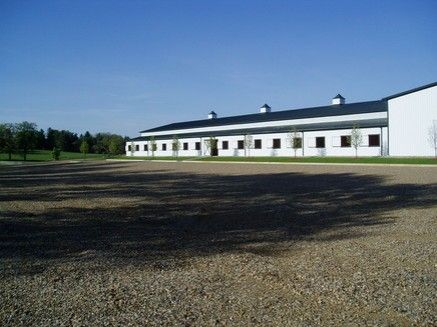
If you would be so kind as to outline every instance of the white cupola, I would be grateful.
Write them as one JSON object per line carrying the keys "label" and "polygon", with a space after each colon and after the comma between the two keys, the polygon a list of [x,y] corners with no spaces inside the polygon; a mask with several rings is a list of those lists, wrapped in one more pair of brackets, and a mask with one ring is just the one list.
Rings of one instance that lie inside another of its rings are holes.
{"label": "white cupola", "polygon": [[337,94],[332,100],[332,105],[340,105],[345,104],[345,99],[341,94]]}
{"label": "white cupola", "polygon": [[208,119],[215,119],[217,118],[217,114],[213,111],[211,111],[208,115]]}
{"label": "white cupola", "polygon": [[264,105],[260,107],[260,113],[269,113],[271,112],[271,108],[268,104],[264,104]]}

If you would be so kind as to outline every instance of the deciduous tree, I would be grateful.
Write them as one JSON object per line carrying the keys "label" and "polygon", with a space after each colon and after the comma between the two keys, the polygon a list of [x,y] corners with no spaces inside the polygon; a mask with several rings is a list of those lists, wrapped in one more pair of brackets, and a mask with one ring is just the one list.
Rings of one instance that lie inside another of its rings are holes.
{"label": "deciduous tree", "polygon": [[363,139],[361,131],[358,125],[354,125],[351,132],[351,144],[354,148],[355,150],[355,157],[357,157],[357,152],[359,147],[362,145]]}

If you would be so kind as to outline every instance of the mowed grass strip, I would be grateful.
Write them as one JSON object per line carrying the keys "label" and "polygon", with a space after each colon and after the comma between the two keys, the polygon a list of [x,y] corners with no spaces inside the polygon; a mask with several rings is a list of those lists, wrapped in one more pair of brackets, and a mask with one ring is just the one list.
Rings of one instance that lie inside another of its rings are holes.
{"label": "mowed grass strip", "polygon": [[135,157],[129,156],[117,156],[113,158],[115,159],[132,160],[169,160],[173,161],[192,160],[196,160],[200,158],[201,157],[192,157],[172,156],[133,156]]}
{"label": "mowed grass strip", "polygon": [[220,161],[243,162],[274,162],[319,163],[352,163],[375,164],[426,164],[437,165],[437,159],[433,158],[420,158],[416,157],[412,158],[376,157],[321,157],[280,157],[203,157],[196,160],[205,161]]}
{"label": "mowed grass strip", "polygon": [[[95,160],[104,159],[107,157],[103,154],[98,154],[90,153],[85,156],[81,153],[75,152],[65,152],[61,151],[60,156],[60,160],[65,160],[86,159],[90,159]],[[53,160],[52,155],[52,151],[48,150],[35,150],[27,154],[27,158],[26,161],[48,161]],[[11,158],[12,161],[22,161],[25,159],[21,153],[14,153]],[[8,161],[8,153],[0,153],[0,161]]]}

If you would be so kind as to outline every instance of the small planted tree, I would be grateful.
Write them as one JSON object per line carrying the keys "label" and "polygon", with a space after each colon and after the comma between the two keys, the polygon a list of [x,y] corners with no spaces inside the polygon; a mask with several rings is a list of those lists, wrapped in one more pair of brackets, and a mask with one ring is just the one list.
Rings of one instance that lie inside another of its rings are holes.
{"label": "small planted tree", "polygon": [[434,150],[435,158],[437,158],[437,121],[435,120],[434,119],[432,126],[429,127],[428,134],[428,141],[430,145]]}
{"label": "small planted tree", "polygon": [[297,150],[301,148],[302,148],[302,140],[297,129],[294,127],[288,134],[288,139],[287,137],[290,146],[294,151],[294,156],[297,157]]}
{"label": "small planted tree", "polygon": [[252,135],[248,134],[247,133],[244,137],[243,141],[244,147],[244,154],[250,156],[250,150],[253,146],[253,139]]}
{"label": "small planted tree", "polygon": [[362,145],[363,141],[361,130],[360,130],[358,125],[354,125],[351,132],[351,144],[355,150],[355,156],[357,159],[357,154],[358,148]]}
{"label": "small planted tree", "polygon": [[134,156],[135,152],[135,144],[132,140],[130,143],[130,152],[131,156]]}
{"label": "small planted tree", "polygon": [[180,143],[178,137],[175,135],[173,138],[172,142],[172,146],[173,156],[178,156],[178,153],[180,149]]}
{"label": "small planted tree", "polygon": [[54,147],[52,151],[52,159],[57,161],[58,160],[60,159],[60,154],[61,152],[59,148],[58,147]]}
{"label": "small planted tree", "polygon": [[86,158],[86,156],[89,152],[89,145],[87,141],[85,140],[87,139],[83,139],[80,146],[80,151],[83,155],[84,158]]}
{"label": "small planted tree", "polygon": [[157,149],[157,145],[154,137],[152,136],[151,136],[148,142],[149,143],[149,147],[152,153],[152,157],[154,157],[155,153],[155,152]]}

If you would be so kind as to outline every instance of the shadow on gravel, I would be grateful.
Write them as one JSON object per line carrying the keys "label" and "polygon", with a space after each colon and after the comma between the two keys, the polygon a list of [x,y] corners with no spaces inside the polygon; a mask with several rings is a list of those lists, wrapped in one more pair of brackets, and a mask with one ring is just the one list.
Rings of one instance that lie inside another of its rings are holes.
{"label": "shadow on gravel", "polygon": [[[248,251],[265,255],[274,255],[285,249],[292,248],[295,241],[310,240],[322,242],[358,237],[376,231],[372,226],[392,223],[391,210],[403,208],[436,206],[436,185],[387,185],[381,177],[373,175],[283,173],[247,175],[225,175],[186,173],[170,170],[131,171],[132,163],[87,163],[81,164],[42,166],[28,168],[12,169],[0,172],[0,186],[11,188],[8,192],[0,191],[0,259],[24,260],[35,259],[42,270],[61,260],[93,260],[97,257],[110,260],[115,264],[149,264],[163,269],[166,259],[176,259],[181,265],[187,257],[211,255],[229,251]],[[30,206],[50,203],[50,208],[30,213],[18,210],[2,210],[2,204],[11,201],[28,201]],[[58,207],[51,205],[57,201],[62,201]],[[29,194],[28,187],[36,190]],[[21,273],[32,273],[21,269]]]}

